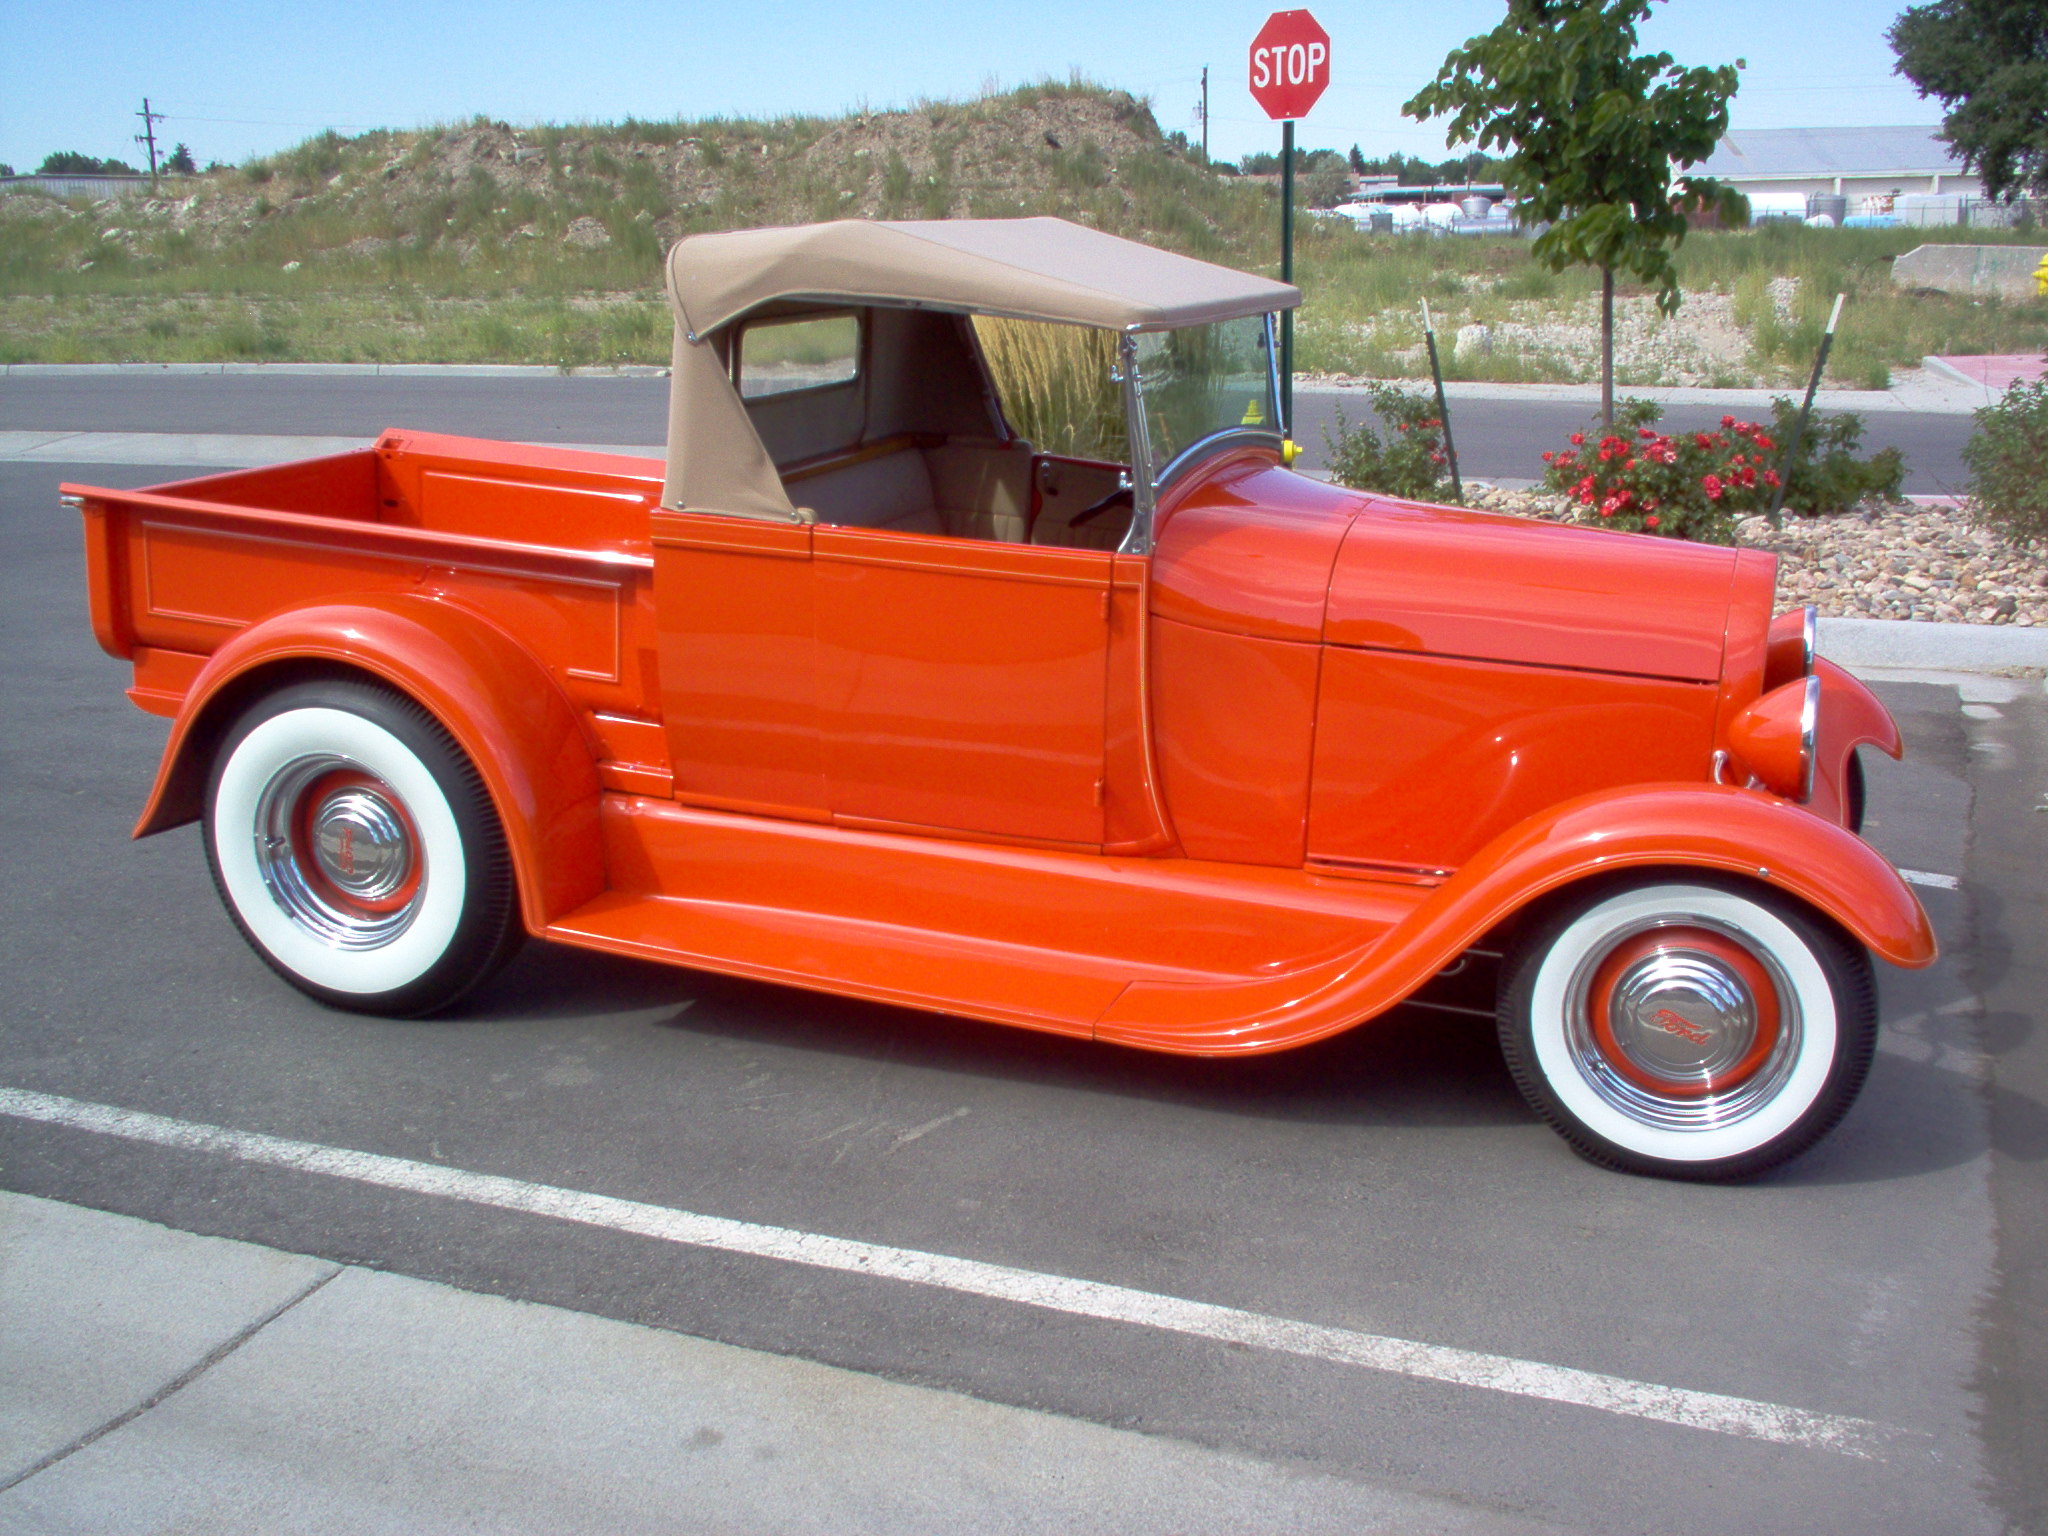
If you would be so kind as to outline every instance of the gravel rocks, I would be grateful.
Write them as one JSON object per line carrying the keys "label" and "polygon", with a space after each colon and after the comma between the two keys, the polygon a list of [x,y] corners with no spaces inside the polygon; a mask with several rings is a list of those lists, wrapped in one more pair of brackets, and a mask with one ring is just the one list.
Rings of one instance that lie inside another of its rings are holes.
{"label": "gravel rocks", "polygon": [[[1971,520],[1966,508],[1871,504],[1843,516],[1811,518],[1788,515],[1779,530],[1761,516],[1745,519],[1736,529],[1737,546],[1763,549],[1778,555],[1778,607],[1814,604],[1822,615],[2048,627],[2048,549],[2022,546]],[[1482,486],[1467,497],[1475,506],[1549,521],[1576,522],[1567,499],[1540,491],[1512,491]]]}

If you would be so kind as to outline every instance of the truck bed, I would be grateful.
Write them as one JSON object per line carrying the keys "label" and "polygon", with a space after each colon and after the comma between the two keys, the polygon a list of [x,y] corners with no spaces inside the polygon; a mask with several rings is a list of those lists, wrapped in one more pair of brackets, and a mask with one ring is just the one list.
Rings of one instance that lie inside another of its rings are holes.
{"label": "truck bed", "polygon": [[186,480],[132,491],[66,484],[85,512],[91,619],[103,649],[134,664],[133,702],[152,713],[172,716],[207,657],[234,634],[272,613],[359,593],[410,592],[465,606],[519,638],[548,665],[589,723],[606,788],[664,795],[671,780],[652,663],[655,635],[649,514],[660,498],[664,465],[655,460],[394,430],[359,452]]}

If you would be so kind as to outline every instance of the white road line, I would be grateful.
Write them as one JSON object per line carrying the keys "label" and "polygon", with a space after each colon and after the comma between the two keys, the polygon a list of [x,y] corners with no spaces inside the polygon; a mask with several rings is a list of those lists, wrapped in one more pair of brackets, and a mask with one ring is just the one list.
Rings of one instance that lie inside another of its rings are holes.
{"label": "white road line", "polygon": [[21,1089],[0,1087],[0,1115],[569,1221],[675,1243],[890,1279],[1090,1318],[1125,1323],[1420,1379],[1492,1391],[1751,1439],[1872,1459],[1901,1431],[1877,1423],[1728,1395],[1687,1390],[1567,1367],[1297,1321],[1129,1288],[908,1249],[705,1215],[526,1181],[192,1122]]}
{"label": "white road line", "polygon": [[1960,887],[1958,877],[1937,873],[1904,868],[1899,868],[1898,873],[1907,883],[1946,890],[1956,890]]}

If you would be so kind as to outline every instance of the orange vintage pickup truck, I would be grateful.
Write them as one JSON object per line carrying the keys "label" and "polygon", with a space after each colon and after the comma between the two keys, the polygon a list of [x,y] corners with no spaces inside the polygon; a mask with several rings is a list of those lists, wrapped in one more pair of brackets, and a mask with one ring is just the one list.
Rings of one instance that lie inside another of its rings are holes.
{"label": "orange vintage pickup truck", "polygon": [[[1361,495],[1295,473],[1280,416],[1273,329],[1298,290],[1046,218],[764,229],[685,238],[667,263],[676,330],[667,462],[390,431],[365,451],[132,491],[65,486],[84,517],[96,637],[133,667],[132,701],[173,721],[138,837],[197,819],[218,889],[249,943],[289,982],[332,1005],[402,1015],[444,1008],[494,971],[525,936],[1156,1050],[1222,1056],[1301,1046],[1483,973],[1509,1067],[1533,1105],[1583,1154],[1614,1167],[1687,1178],[1740,1178],[1799,1154],[1842,1117],[1864,1078],[1875,1036],[1871,957],[1918,967],[1935,955],[1927,919],[1893,868],[1860,839],[1859,745],[1900,752],[1895,723],[1865,688],[1815,654],[1811,613],[1773,618],[1770,557]],[[1122,459],[1061,457],[1019,437],[980,343],[982,316],[1108,332],[1128,430]]]}

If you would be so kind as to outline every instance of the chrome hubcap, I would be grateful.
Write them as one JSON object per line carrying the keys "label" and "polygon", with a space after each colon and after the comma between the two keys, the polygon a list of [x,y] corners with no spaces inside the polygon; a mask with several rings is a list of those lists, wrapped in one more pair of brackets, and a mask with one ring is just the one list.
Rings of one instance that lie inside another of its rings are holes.
{"label": "chrome hubcap", "polygon": [[328,795],[314,810],[310,819],[313,847],[321,872],[346,895],[367,902],[384,901],[399,889],[411,872],[414,854],[404,820],[389,800],[373,789],[350,786]]}
{"label": "chrome hubcap", "polygon": [[1796,991],[1771,955],[1733,929],[1695,917],[1642,923],[1610,938],[1578,963],[1568,988],[1566,1040],[1580,1075],[1609,1105],[1644,1125],[1671,1130],[1705,1130],[1743,1119],[1774,1099],[1796,1065],[1802,1029]]}
{"label": "chrome hubcap", "polygon": [[1645,1075],[1680,1089],[1701,1087],[1725,1075],[1745,1057],[1757,1037],[1757,1004],[1744,978],[1716,957],[1676,949],[1658,951],[1623,968],[1608,1000],[1608,1026],[1620,1051]]}
{"label": "chrome hubcap", "polygon": [[416,834],[399,798],[356,763],[334,754],[313,754],[292,761],[273,775],[258,799],[253,830],[257,865],[274,901],[295,924],[325,944],[348,950],[376,949],[392,942],[410,926],[419,908],[426,873]]}

